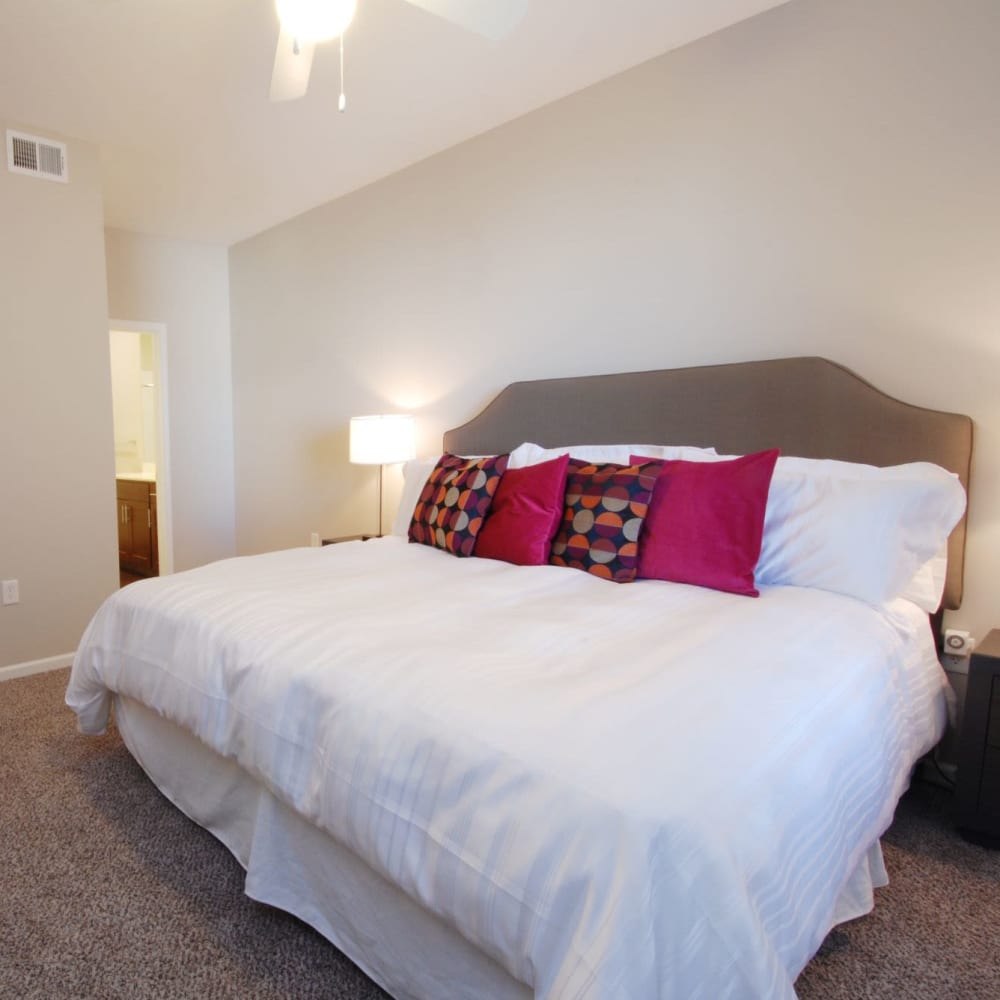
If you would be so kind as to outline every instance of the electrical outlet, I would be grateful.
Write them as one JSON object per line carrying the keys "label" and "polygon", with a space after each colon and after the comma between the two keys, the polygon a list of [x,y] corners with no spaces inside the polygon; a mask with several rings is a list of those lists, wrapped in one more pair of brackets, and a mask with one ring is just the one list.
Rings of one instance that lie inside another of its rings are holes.
{"label": "electrical outlet", "polygon": [[320,547],[321,545],[320,534],[317,532],[312,532],[310,535],[310,547]]}
{"label": "electrical outlet", "polygon": [[943,638],[943,648],[941,658],[942,665],[947,672],[956,674],[967,675],[969,671],[969,658],[975,646],[975,638],[971,636],[969,632],[955,629],[946,629]]}
{"label": "electrical outlet", "polygon": [[968,631],[953,629],[946,629],[943,638],[944,652],[951,656],[966,657],[970,655],[975,645],[975,640]]}
{"label": "electrical outlet", "polygon": [[941,663],[944,670],[949,673],[963,675],[967,675],[969,671],[969,657],[944,653],[941,657]]}
{"label": "electrical outlet", "polygon": [[6,580],[2,581],[2,604],[5,606],[19,603],[19,581],[15,579],[13,580]]}

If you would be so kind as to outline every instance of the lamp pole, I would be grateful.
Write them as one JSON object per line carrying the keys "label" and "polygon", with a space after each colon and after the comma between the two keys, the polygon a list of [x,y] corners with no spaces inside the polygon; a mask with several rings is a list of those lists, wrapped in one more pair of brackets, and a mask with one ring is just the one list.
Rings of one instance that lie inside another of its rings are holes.
{"label": "lamp pole", "polygon": [[381,538],[383,534],[383,478],[384,464],[379,464],[378,487],[378,537]]}

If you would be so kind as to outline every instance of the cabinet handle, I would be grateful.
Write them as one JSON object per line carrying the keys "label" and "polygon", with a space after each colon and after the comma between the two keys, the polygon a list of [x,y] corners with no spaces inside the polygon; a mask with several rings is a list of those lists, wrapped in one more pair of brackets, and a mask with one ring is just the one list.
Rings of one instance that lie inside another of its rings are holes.
{"label": "cabinet handle", "polygon": [[129,521],[129,509],[127,505],[123,506],[124,522],[127,525]]}
{"label": "cabinet handle", "polygon": [[151,529],[151,512],[148,508],[147,511],[147,527]]}

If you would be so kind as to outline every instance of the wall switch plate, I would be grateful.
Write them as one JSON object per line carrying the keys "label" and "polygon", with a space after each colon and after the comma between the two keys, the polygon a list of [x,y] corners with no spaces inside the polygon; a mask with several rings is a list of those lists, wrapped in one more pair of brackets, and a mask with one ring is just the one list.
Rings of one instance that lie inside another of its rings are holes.
{"label": "wall switch plate", "polygon": [[5,606],[19,603],[19,582],[16,580],[2,580],[2,604]]}

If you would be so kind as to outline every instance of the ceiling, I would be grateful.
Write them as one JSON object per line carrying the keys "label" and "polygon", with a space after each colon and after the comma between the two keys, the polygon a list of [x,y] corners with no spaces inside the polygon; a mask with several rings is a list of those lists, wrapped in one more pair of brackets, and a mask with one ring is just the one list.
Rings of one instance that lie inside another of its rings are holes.
{"label": "ceiling", "polygon": [[400,0],[359,0],[357,13],[345,36],[347,112],[337,114],[338,58],[336,42],[318,47],[309,92],[303,100],[274,105],[267,99],[278,28],[273,0],[0,0],[0,118],[20,127],[87,140],[100,148],[107,226],[226,246],[552,101],[680,45],[786,1],[767,0],[529,0],[528,13],[511,37],[491,43]]}

